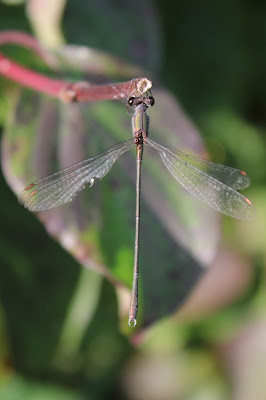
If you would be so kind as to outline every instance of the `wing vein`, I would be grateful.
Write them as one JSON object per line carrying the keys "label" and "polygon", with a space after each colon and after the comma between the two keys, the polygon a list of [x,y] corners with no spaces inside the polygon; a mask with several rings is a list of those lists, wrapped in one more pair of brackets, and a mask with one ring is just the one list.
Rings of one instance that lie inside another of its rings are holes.
{"label": "wing vein", "polygon": [[86,184],[90,182],[92,186],[96,178],[101,179],[107,174],[119,156],[132,148],[135,144],[134,139],[130,139],[130,140],[117,144],[96,156],[82,161],[64,169],[44,178],[40,179],[26,187],[20,195],[19,200],[24,206],[32,211],[39,211],[49,209],[60,205],[70,201]]}
{"label": "wing vein", "polygon": [[[223,180],[218,179],[218,177],[210,175],[189,162],[191,158],[187,158],[185,162],[180,156],[180,154],[186,156],[185,154],[160,145],[148,139],[146,140],[147,145],[157,150],[165,165],[174,178],[187,190],[198,199],[216,210],[232,217],[244,220],[249,220],[255,218],[255,209],[252,203],[244,196],[225,183],[226,174],[222,176]],[[223,166],[217,164],[221,170]],[[209,163],[205,160],[207,165]],[[226,169],[230,167],[225,167]]]}

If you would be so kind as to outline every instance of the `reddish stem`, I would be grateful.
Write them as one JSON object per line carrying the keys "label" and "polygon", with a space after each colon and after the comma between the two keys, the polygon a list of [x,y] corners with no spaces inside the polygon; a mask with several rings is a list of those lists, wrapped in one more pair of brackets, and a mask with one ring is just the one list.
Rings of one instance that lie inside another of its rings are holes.
{"label": "reddish stem", "polygon": [[18,64],[12,61],[1,53],[0,54],[0,74],[22,85],[30,88],[50,95],[58,98],[60,92],[66,85],[66,83],[62,81],[49,78],[41,74],[37,73]]}
{"label": "reddish stem", "polygon": [[32,36],[26,33],[20,31],[16,31],[9,30],[1,32],[0,33],[0,45],[9,44],[21,45],[21,46],[32,50],[44,60],[48,64],[50,64],[51,56],[49,52]]}
{"label": "reddish stem", "polygon": [[[151,88],[152,83],[146,78],[138,78],[130,81],[107,85],[91,85],[87,82],[70,83],[60,80],[53,79],[24,67],[5,56],[0,51],[0,73],[7,78],[20,84],[27,87],[60,99],[66,102],[76,101],[80,102],[87,101],[107,100],[123,98],[136,91],[139,93],[144,93]],[[5,31],[0,33],[0,44],[18,44],[31,49],[34,51],[49,64],[52,57],[48,51],[35,39],[31,36],[22,32],[14,31]]]}

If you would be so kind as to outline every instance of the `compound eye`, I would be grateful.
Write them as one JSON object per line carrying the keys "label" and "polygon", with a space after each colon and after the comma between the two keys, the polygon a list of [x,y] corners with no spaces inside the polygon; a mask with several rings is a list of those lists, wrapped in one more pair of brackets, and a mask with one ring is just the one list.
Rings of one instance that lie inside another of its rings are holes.
{"label": "compound eye", "polygon": [[130,97],[128,100],[128,103],[131,107],[133,105],[134,101],[134,97]]}
{"label": "compound eye", "polygon": [[155,103],[155,101],[153,97],[151,96],[149,96],[150,107],[151,105],[152,107]]}

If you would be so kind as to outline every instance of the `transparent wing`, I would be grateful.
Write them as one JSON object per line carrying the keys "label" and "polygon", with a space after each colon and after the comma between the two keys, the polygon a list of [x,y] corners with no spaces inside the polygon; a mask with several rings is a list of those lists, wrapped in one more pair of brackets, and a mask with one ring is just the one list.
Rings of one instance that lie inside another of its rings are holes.
{"label": "transparent wing", "polygon": [[130,140],[114,145],[102,153],[92,158],[87,159],[62,170],[28,185],[22,192],[18,201],[31,211],[39,211],[49,209],[71,201],[74,196],[89,183],[91,187],[94,184],[95,180],[103,178],[109,171],[118,157],[130,149],[135,145],[134,139],[130,139]]}
{"label": "transparent wing", "polygon": [[200,159],[160,145],[148,138],[145,143],[158,151],[165,165],[176,180],[193,195],[204,203],[218,211],[237,219],[246,220],[250,220],[255,218],[255,209],[251,201],[241,194],[237,192],[234,188],[242,188],[248,186],[250,181],[246,174],[241,171]]}
{"label": "transparent wing", "polygon": [[170,149],[175,154],[185,162],[186,162],[216,179],[228,186],[236,190],[247,188],[251,183],[250,179],[244,171],[236,169],[206,160],[196,157],[197,156],[188,155],[184,153],[177,150]]}

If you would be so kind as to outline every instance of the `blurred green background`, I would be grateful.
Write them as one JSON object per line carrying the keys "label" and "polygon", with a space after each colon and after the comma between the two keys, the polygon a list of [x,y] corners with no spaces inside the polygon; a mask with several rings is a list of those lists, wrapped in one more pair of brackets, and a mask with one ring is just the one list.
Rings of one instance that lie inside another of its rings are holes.
{"label": "blurred green background", "polygon": [[[198,244],[212,223],[218,240],[209,270],[201,279],[198,265],[202,264],[192,251],[185,255],[190,273],[188,289],[182,292],[182,300],[166,305],[168,314],[156,314],[152,319],[153,325],[143,319],[147,328],[132,332],[126,328],[126,315],[123,310],[128,304],[128,295],[97,273],[85,268],[48,235],[41,223],[21,206],[1,172],[0,277],[0,400],[33,399],[135,399],[234,400],[265,399],[266,329],[265,261],[266,215],[265,163],[266,87],[264,74],[266,63],[266,3],[262,1],[153,2],[87,1],[0,1],[0,30],[22,30],[32,34],[49,47],[60,49],[61,44],[68,43],[91,47],[125,61],[119,72],[119,64],[100,73],[112,80],[141,76],[142,70],[156,85],[166,87],[176,97],[190,119],[199,130],[210,158],[214,161],[246,170],[253,183],[245,193],[256,206],[257,218],[255,222],[243,223],[221,215],[221,222],[199,210],[204,224],[194,238]],[[34,104],[40,104],[47,119],[58,102],[45,103],[45,95],[39,101],[29,90],[18,94],[12,83],[0,77],[0,125],[2,137],[2,163],[5,167],[5,176],[14,181],[9,161],[18,154],[26,160],[30,152],[19,152],[22,140],[33,137],[36,128]],[[119,186],[127,177],[121,175],[117,181],[101,181],[102,191],[91,195],[90,201],[107,203],[102,206],[103,220],[110,229],[104,230],[98,240],[98,216],[91,213],[88,218],[95,230],[86,231],[97,261],[107,266],[115,256],[112,251],[123,236],[125,242],[119,254],[120,259],[112,271],[113,276],[129,287],[131,278],[131,248],[127,249],[127,238],[133,244],[133,233],[127,231],[127,216],[123,214],[118,222],[111,216],[119,214],[109,184]],[[152,254],[152,245],[155,241],[172,263],[179,259],[177,246],[168,239],[157,241],[167,231],[159,215],[156,220],[157,232],[148,227],[155,214],[144,207],[145,235],[151,237],[144,247],[143,261]],[[99,104],[95,107],[78,106],[85,112],[92,130],[105,123],[106,115],[115,116],[125,130],[114,129],[112,136],[124,141],[122,134],[130,129],[129,115],[120,116],[120,109],[111,105]],[[60,72],[47,71],[42,63],[32,53],[13,46],[5,46],[2,51],[23,64],[58,77]],[[118,192],[127,206],[134,211],[134,197],[130,200],[130,187]],[[78,68],[68,69],[68,79],[80,79]],[[54,232],[50,223],[57,214],[52,215],[44,223],[49,232]],[[93,137],[89,145],[97,152],[97,140]],[[185,204],[178,204],[182,213],[186,214]],[[28,171],[23,177],[30,179],[35,176]],[[71,142],[66,133],[61,143]],[[129,270],[121,270],[120,265],[129,264]],[[61,113],[68,114],[68,109],[62,105]],[[150,278],[144,275],[143,285]],[[168,269],[167,260],[162,268]],[[146,310],[154,310],[148,304]]]}

